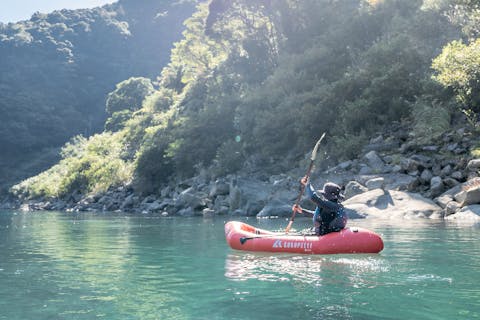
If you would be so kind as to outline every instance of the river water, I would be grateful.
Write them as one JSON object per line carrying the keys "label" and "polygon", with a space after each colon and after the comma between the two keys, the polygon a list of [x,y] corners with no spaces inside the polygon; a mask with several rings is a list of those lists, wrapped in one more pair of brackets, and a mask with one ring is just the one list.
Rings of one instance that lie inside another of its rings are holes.
{"label": "river water", "polygon": [[[425,220],[351,220],[348,225],[368,228],[382,234],[386,247],[379,255],[337,255],[321,256],[247,253],[232,250],[226,245],[223,228],[229,217],[202,218],[137,217],[120,214],[78,214],[54,212],[0,212],[0,319],[276,319],[480,319],[480,227]],[[270,230],[281,230],[288,224],[285,219],[261,220],[249,219],[243,221]],[[309,226],[309,219],[296,218],[294,226],[300,229]]]}

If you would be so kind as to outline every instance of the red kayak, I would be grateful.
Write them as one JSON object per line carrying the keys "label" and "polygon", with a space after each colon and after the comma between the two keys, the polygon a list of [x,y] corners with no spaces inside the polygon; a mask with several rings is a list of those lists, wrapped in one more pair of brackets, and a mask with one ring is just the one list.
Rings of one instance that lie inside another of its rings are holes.
{"label": "red kayak", "polygon": [[377,253],[381,251],[384,246],[382,238],[377,234],[367,229],[355,227],[348,228],[321,236],[309,235],[301,235],[292,233],[288,234],[263,230],[241,222],[235,221],[231,221],[225,224],[225,232],[226,240],[231,248],[239,250],[263,252],[276,252],[306,254],[341,254],[364,253]]}

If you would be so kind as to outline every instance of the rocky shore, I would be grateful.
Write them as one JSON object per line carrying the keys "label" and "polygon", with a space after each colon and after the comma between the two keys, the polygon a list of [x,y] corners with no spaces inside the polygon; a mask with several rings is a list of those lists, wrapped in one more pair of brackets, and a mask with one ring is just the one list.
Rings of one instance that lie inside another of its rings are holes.
{"label": "rocky shore", "polygon": [[[474,158],[478,135],[464,127],[447,133],[427,144],[420,143],[399,126],[392,129],[392,133],[383,133],[370,140],[358,158],[340,163],[324,171],[316,170],[312,176],[312,183],[319,189],[325,181],[332,181],[345,186],[345,205],[351,218],[380,217],[418,217],[464,221],[471,223],[480,222],[480,158]],[[38,210],[91,211],[107,212],[118,211],[150,215],[206,216],[227,215],[269,217],[285,217],[291,215],[291,207],[298,194],[299,178],[304,174],[300,167],[284,174],[270,176],[251,168],[236,174],[213,179],[206,171],[191,179],[174,182],[162,189],[158,195],[139,196],[130,186],[119,187],[102,194],[88,195],[73,193],[65,199],[20,199],[9,196],[1,201],[0,209],[18,209],[27,211]],[[303,201],[304,207],[311,207],[310,201]]]}

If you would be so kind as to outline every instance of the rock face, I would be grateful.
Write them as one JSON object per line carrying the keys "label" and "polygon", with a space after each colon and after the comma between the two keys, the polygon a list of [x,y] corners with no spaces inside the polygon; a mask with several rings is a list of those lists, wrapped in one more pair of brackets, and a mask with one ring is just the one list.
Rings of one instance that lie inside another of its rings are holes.
{"label": "rock face", "polygon": [[425,198],[418,194],[400,191],[376,189],[353,197],[345,201],[344,205],[347,211],[350,216],[374,217],[387,218],[409,218],[413,217],[432,218],[439,218],[442,208],[429,199]]}

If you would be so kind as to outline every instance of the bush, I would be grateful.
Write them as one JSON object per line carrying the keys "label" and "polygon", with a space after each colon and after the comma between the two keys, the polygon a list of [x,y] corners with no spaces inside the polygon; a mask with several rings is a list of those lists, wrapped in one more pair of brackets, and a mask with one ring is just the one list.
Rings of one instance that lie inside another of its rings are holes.
{"label": "bush", "polygon": [[104,192],[113,186],[125,185],[131,181],[132,173],[132,164],[122,158],[123,149],[121,141],[121,137],[117,134],[104,133],[103,134],[92,136],[88,140],[82,137],[76,137],[62,149],[62,155],[63,159],[56,165],[39,175],[24,181],[13,188],[13,192],[16,194],[34,198],[43,196],[52,197],[63,197],[73,192],[78,191],[84,193],[95,193]]}
{"label": "bush", "polygon": [[441,102],[429,102],[420,100],[416,102],[412,111],[413,123],[413,133],[418,141],[422,143],[431,143],[432,140],[438,137],[450,128],[450,113],[447,107],[445,107]]}
{"label": "bush", "polygon": [[242,151],[242,147],[240,143],[240,139],[239,137],[235,140],[231,140],[227,141],[221,145],[217,152],[217,155],[215,159],[215,163],[214,170],[217,175],[224,175],[235,172],[241,169],[245,160],[245,158]]}

